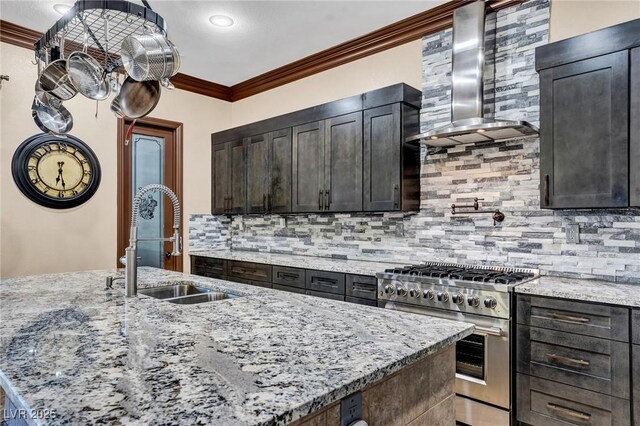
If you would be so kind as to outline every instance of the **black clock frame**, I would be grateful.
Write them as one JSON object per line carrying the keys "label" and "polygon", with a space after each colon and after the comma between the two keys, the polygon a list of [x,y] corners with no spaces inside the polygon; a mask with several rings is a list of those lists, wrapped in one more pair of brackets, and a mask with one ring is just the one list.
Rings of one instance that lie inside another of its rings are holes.
{"label": "black clock frame", "polygon": [[[70,135],[63,137],[58,137],[43,133],[32,136],[24,141],[15,151],[12,161],[12,173],[14,181],[22,193],[32,201],[45,207],[56,209],[66,209],[76,207],[88,201],[95,193],[100,185],[101,177],[101,172],[100,165],[96,156],[92,149],[80,139]],[[85,190],[75,197],[68,197],[60,199],[54,199],[44,195],[34,187],[29,176],[28,169],[28,163],[32,153],[41,146],[50,143],[64,143],[82,152],[85,157],[88,161],[92,171],[90,179]]]}

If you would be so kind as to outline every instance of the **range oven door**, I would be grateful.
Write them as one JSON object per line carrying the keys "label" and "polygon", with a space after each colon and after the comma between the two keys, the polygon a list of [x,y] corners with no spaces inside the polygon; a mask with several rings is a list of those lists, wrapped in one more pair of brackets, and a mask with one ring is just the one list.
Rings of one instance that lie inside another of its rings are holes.
{"label": "range oven door", "polygon": [[387,301],[381,303],[382,307],[414,313],[435,316],[458,321],[473,323],[476,328],[474,333],[456,344],[456,393],[460,396],[466,397],[502,408],[509,411],[510,407],[510,361],[509,338],[509,320],[454,312],[413,306],[400,303]]}

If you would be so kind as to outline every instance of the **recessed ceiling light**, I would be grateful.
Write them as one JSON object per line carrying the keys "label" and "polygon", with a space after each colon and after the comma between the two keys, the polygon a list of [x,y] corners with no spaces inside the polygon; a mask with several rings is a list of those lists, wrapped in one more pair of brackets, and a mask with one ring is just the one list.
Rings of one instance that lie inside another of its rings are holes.
{"label": "recessed ceiling light", "polygon": [[230,17],[225,15],[214,15],[209,18],[210,23],[215,26],[220,27],[229,27],[233,25],[234,24],[234,20]]}
{"label": "recessed ceiling light", "polygon": [[55,11],[61,15],[63,15],[67,13],[71,7],[70,5],[66,4],[55,4],[53,7]]}

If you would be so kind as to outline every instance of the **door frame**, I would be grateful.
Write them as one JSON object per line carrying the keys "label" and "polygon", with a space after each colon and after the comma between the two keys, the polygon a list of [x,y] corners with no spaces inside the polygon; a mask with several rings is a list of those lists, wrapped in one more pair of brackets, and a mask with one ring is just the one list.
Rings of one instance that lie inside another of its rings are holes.
{"label": "door frame", "polygon": [[[128,229],[130,225],[130,218],[125,213],[128,209],[124,208],[130,200],[127,200],[128,191],[124,191],[125,178],[124,174],[125,146],[124,144],[127,130],[130,122],[134,120],[119,118],[117,121],[117,238],[116,267],[120,268],[119,258],[124,254],[124,250],[128,245],[128,239],[125,235],[125,229]],[[145,117],[137,120],[136,125],[140,124],[152,127],[158,127],[173,133],[175,160],[175,174],[174,178],[175,186],[175,193],[180,203],[182,214],[180,228],[180,234],[183,238],[185,220],[184,216],[183,193],[183,123],[162,119],[150,117]],[[183,272],[184,254],[184,246],[179,260],[176,265],[176,271]]]}

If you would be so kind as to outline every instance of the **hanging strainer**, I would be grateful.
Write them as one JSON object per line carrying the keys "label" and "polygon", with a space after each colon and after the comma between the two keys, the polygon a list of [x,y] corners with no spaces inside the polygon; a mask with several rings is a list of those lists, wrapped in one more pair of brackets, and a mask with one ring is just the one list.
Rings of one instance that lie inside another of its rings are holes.
{"label": "hanging strainer", "polygon": [[121,56],[124,67],[128,75],[137,81],[162,80],[168,79],[177,73],[180,66],[180,56],[176,48],[167,38],[160,34],[154,33],[148,33],[146,34],[129,36],[123,40],[121,47]]}

